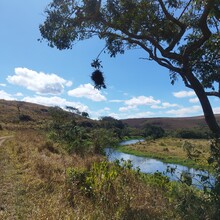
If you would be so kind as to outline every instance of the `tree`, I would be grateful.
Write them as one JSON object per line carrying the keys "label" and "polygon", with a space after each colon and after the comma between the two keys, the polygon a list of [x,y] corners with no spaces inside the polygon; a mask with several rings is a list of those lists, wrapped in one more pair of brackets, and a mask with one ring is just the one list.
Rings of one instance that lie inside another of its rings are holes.
{"label": "tree", "polygon": [[213,96],[220,97],[220,54],[219,50],[220,46],[220,11],[219,0],[168,0],[164,1],[160,0],[156,1],[146,0],[84,0],[80,1],[68,0],[53,0],[45,10],[46,18],[45,22],[40,27],[41,36],[48,41],[49,46],[61,49],[71,49],[75,41],[84,40],[96,36],[105,41],[106,45],[105,49],[109,52],[110,56],[114,57],[119,53],[123,54],[126,49],[141,48],[149,55],[149,60],[153,60],[170,71],[172,85],[179,76],[187,87],[194,90],[201,104],[207,124],[213,133],[220,138],[220,128],[216,121],[216,119],[207,96]]}
{"label": "tree", "polygon": [[144,135],[145,137],[149,137],[155,139],[163,137],[165,133],[164,129],[158,126],[153,125],[149,124],[147,124],[144,129]]}
{"label": "tree", "polygon": [[89,118],[89,114],[86,112],[82,112],[81,115],[86,118]]}

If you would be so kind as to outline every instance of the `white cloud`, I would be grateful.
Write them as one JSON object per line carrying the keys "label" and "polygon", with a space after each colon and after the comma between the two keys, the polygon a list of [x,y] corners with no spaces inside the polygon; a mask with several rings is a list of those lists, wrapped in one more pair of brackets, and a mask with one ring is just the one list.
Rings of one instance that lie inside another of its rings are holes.
{"label": "white cloud", "polygon": [[2,90],[0,90],[0,99],[9,100],[15,100],[15,98],[13,98],[11,94],[9,94],[6,92]]}
{"label": "white cloud", "polygon": [[195,92],[193,91],[181,91],[177,92],[174,92],[173,95],[177,98],[182,98],[195,96]]}
{"label": "white cloud", "polygon": [[123,100],[111,100],[108,102],[115,103],[120,103],[125,101]]}
{"label": "white cloud", "polygon": [[125,101],[125,104],[131,106],[149,105],[155,105],[160,103],[162,101],[158,100],[153,100],[155,99],[151,96],[148,97],[144,96],[139,96],[137,97],[133,97],[132,99],[128,100]]}
{"label": "white cloud", "polygon": [[153,112],[148,111],[144,112],[138,112],[133,114],[127,115],[125,115],[127,116],[122,118],[145,118],[154,116],[156,114]]}
{"label": "white cloud", "polygon": [[78,111],[84,112],[82,111],[88,112],[89,108],[85,105],[82,104],[78,102],[71,102],[66,100],[66,99],[55,96],[53,97],[36,96],[34,97],[26,97],[21,101],[24,101],[39,104],[47,106],[58,106],[64,108],[67,106],[71,106],[76,108],[80,110]]}
{"label": "white cloud", "polygon": [[19,92],[14,95],[18,97],[24,96],[23,95],[23,94]]}
{"label": "white cloud", "polygon": [[57,94],[61,94],[63,91],[65,86],[67,86],[68,87],[72,85],[72,82],[64,79],[55,74],[46,74],[42,72],[37,72],[26,68],[22,68],[18,67],[20,68],[15,68],[15,75],[9,76],[7,77],[7,81],[12,84],[21,86],[25,87],[29,90],[36,92],[38,94],[53,94],[53,95]]}
{"label": "white cloud", "polygon": [[108,107],[106,107],[102,110],[106,111],[110,111],[110,108]]}
{"label": "white cloud", "polygon": [[175,110],[170,110],[165,113],[170,114],[173,116],[180,116],[178,117],[185,116],[189,116],[194,113],[198,113],[202,110],[201,106],[197,106],[198,105],[194,106],[191,106],[187,108],[182,108]]}
{"label": "white cloud", "polygon": [[5,87],[6,87],[6,84],[0,83],[0,86]]}
{"label": "white cloud", "polygon": [[114,113],[110,113],[107,115],[116,119],[120,119],[120,116],[118,114]]}
{"label": "white cloud", "polygon": [[220,114],[220,107],[214,107],[213,110],[214,114]]}
{"label": "white cloud", "polygon": [[84,97],[91,100],[98,102],[101,101],[105,101],[106,99],[106,97],[102,95],[100,91],[94,88],[94,86],[92,86],[89,82],[88,84],[84,84],[79,86],[78,88],[68,91],[68,95],[70,96],[77,97]]}
{"label": "white cloud", "polygon": [[119,110],[120,112],[124,112],[136,109],[138,108],[135,106],[126,106],[124,107],[120,107]]}
{"label": "white cloud", "polygon": [[151,108],[154,109],[164,109],[174,107],[178,107],[180,106],[176,104],[172,104],[168,102],[164,102],[160,105],[152,105]]}
{"label": "white cloud", "polygon": [[192,103],[198,103],[199,101],[200,100],[196,97],[194,98],[189,99],[189,102]]}

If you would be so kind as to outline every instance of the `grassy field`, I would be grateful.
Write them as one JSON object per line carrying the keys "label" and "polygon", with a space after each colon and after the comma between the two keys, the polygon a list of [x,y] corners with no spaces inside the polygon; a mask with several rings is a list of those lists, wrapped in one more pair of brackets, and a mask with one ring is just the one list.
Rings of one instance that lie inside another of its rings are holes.
{"label": "grassy field", "polygon": [[[165,177],[158,173],[151,175],[143,174],[133,171],[128,163],[121,167],[116,163],[109,163],[104,156],[92,153],[81,156],[65,151],[64,146],[48,139],[48,123],[52,120],[48,117],[46,108],[32,104],[0,101],[1,122],[0,127],[0,137],[7,136],[13,136],[0,145],[0,220],[24,219],[43,220],[55,220],[59,219],[72,220],[145,220],[152,219],[157,220],[173,219],[177,220],[192,219],[215,219],[216,204],[209,194],[184,184],[171,182]],[[187,147],[186,140],[164,138],[154,141],[149,141],[121,148],[121,150],[134,154],[154,157],[173,162],[190,164],[186,153],[183,149]],[[202,154],[196,164],[202,166],[206,165],[204,161],[208,157],[209,145],[206,140],[193,140],[190,146],[194,146],[193,153],[199,150]],[[31,121],[18,120],[18,103],[21,114],[31,116]]]}
{"label": "grassy field", "polygon": [[[68,182],[68,177],[66,173],[68,169],[81,170],[90,171],[94,162],[98,163],[104,160],[104,157],[93,155],[88,155],[83,158],[76,155],[69,155],[59,146],[49,141],[42,133],[33,130],[20,131],[12,133],[14,137],[6,141],[0,148],[0,218],[5,220],[14,219],[87,219],[161,219],[162,215],[165,219],[177,215],[172,210],[171,204],[168,203],[168,199],[162,188],[150,186],[139,179],[130,170],[117,175],[117,178],[112,179],[111,186],[114,193],[112,191],[106,194],[106,189],[101,192],[97,193],[95,198],[91,198],[85,195],[77,184],[81,184],[74,182]],[[100,189],[98,184],[95,192]]]}
{"label": "grassy field", "polygon": [[[186,139],[172,138],[162,138],[154,140],[149,140],[141,142],[127,146],[123,146],[119,147],[119,151],[139,156],[149,157],[159,159],[165,162],[185,165],[191,167],[203,167],[208,168],[207,158],[209,157],[210,144],[208,140],[194,139],[189,139],[191,140]],[[191,146],[191,152],[195,155],[199,154],[199,155],[196,161],[189,158],[185,149],[187,146]]]}

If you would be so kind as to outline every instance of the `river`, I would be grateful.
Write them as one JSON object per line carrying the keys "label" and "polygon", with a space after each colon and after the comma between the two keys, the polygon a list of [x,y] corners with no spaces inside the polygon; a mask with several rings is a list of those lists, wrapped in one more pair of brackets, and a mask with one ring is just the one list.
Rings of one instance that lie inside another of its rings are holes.
{"label": "river", "polygon": [[[147,173],[151,173],[160,172],[167,176],[172,180],[176,181],[180,180],[182,172],[183,173],[184,172],[188,174],[192,177],[192,184],[199,188],[203,188],[201,187],[204,186],[204,182],[203,185],[200,180],[199,176],[209,176],[209,174],[207,171],[203,171],[176,164],[165,163],[157,159],[154,159],[145,157],[137,156],[125,153],[120,152],[113,148],[106,148],[105,151],[107,157],[109,161],[122,160],[120,159],[126,160],[130,160],[132,164],[134,169],[140,169],[140,172]],[[140,140],[136,139],[137,140],[133,140],[125,141],[121,142],[120,145],[127,145],[136,143],[144,140]],[[214,182],[214,177],[210,177],[205,185],[210,188],[210,181],[212,185]],[[166,172],[168,167],[171,168],[175,168],[173,174]]]}

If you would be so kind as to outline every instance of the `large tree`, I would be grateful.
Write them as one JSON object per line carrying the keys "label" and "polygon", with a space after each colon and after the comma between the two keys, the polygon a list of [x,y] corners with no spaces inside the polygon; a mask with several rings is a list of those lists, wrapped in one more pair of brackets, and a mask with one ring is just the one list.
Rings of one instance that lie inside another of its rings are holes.
{"label": "large tree", "polygon": [[[217,122],[208,98],[208,96],[215,96],[220,98],[220,4],[219,0],[112,0],[54,0],[45,10],[46,16],[45,22],[40,27],[41,36],[48,41],[49,46],[61,49],[71,49],[75,41],[82,40],[97,36],[101,39],[105,40],[106,46],[105,48],[109,53],[111,57],[114,57],[119,53],[123,54],[126,49],[142,48],[149,56],[148,60],[153,60],[170,71],[172,85],[179,76],[187,87],[194,90],[201,104],[207,124],[216,137],[220,137],[220,128]],[[101,64],[96,60],[98,65]]]}

